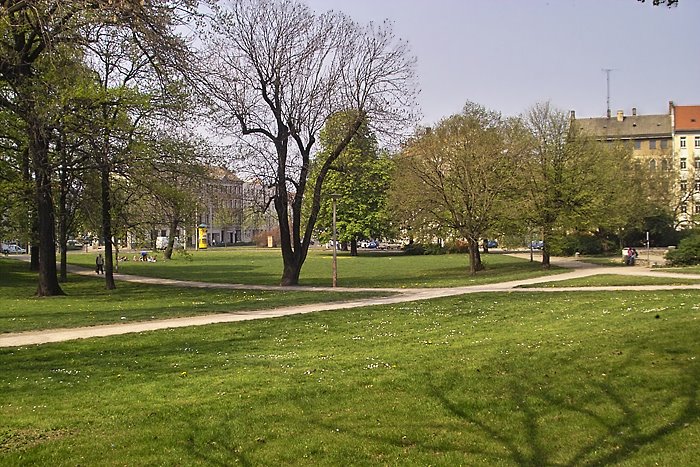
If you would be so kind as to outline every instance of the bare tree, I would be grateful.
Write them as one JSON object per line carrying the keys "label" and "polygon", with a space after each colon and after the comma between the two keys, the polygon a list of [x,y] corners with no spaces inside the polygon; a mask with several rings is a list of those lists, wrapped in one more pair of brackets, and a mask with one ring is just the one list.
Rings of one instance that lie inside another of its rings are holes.
{"label": "bare tree", "polygon": [[[245,161],[248,168],[255,168],[257,178],[266,181],[274,193],[270,200],[278,216],[284,267],[281,281],[282,285],[296,285],[306,257],[320,206],[322,185],[329,169],[364,122],[368,121],[385,129],[410,122],[415,92],[414,63],[406,43],[395,39],[388,24],[360,26],[339,13],[316,14],[299,1],[239,0],[231,3],[230,8],[215,8],[206,41],[207,75],[202,78],[203,89],[211,104],[218,124],[230,134],[240,134],[247,139],[250,150]],[[318,157],[314,152],[318,134],[328,119],[337,112],[351,110],[356,117],[333,149]],[[309,212],[302,216],[303,197],[313,196]],[[309,170],[314,156],[320,169],[312,177]]]}

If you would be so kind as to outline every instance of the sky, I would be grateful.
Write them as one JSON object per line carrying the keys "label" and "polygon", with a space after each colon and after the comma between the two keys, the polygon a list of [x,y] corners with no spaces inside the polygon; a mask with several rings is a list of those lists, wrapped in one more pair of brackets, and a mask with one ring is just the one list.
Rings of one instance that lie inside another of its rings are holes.
{"label": "sky", "polygon": [[619,109],[629,115],[634,106],[639,114],[659,114],[668,112],[668,102],[672,100],[678,105],[700,105],[700,35],[697,24],[700,19],[700,0],[679,0],[678,7],[652,6],[652,0],[641,3],[636,0],[305,0],[317,12],[330,10],[341,11],[360,23],[392,21],[397,38],[407,39],[416,58],[423,125],[431,125],[448,116],[459,112],[468,100],[509,116],[524,113],[535,104],[549,101],[555,107],[564,111],[574,110],[577,117],[597,117],[606,115],[607,99],[606,69],[610,69],[610,107],[614,115]]}

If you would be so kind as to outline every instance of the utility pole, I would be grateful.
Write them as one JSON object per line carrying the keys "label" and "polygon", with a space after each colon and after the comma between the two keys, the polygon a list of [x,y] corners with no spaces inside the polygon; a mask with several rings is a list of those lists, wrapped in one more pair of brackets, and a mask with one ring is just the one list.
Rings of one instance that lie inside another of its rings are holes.
{"label": "utility pole", "polygon": [[333,193],[329,195],[332,200],[332,238],[333,246],[332,269],[332,287],[337,287],[337,240],[336,217],[336,204],[337,200],[342,195]]}

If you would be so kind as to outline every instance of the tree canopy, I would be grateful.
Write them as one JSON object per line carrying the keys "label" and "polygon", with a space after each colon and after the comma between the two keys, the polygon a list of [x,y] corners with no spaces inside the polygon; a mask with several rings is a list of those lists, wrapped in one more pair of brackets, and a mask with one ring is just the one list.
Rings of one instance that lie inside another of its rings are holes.
{"label": "tree canopy", "polygon": [[522,158],[522,133],[518,134],[518,125],[516,121],[503,119],[500,114],[468,102],[461,113],[442,120],[435,128],[422,130],[404,149],[396,163],[396,175],[393,192],[395,211],[403,213],[403,225],[413,230],[428,227],[428,234],[438,236],[443,233],[465,239],[469,245],[471,273],[483,268],[478,251],[479,241],[486,236],[497,221],[505,216],[509,208],[509,203],[518,182],[517,175]]}

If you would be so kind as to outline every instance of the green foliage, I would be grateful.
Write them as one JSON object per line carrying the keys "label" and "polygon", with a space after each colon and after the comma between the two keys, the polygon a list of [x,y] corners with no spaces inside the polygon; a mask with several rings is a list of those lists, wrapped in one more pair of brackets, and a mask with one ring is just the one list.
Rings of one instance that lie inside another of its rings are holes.
{"label": "green foliage", "polygon": [[671,266],[692,265],[700,264],[700,232],[694,232],[694,233],[680,241],[680,242],[677,248],[669,251],[666,255],[667,260]]}
{"label": "green foliage", "polygon": [[[385,153],[378,150],[376,138],[365,121],[326,176],[323,186],[321,204],[316,225],[319,238],[323,244],[332,238],[332,199],[329,194],[337,195],[336,202],[338,240],[342,242],[357,240],[390,237],[392,232],[386,205],[393,161]],[[315,172],[321,168],[317,165],[326,159],[325,153],[332,151],[347,132],[354,120],[353,113],[342,113],[332,116],[319,136],[323,154],[316,161]],[[312,201],[307,198],[307,204]]]}
{"label": "green foliage", "polygon": [[572,256],[577,252],[582,254],[593,255],[603,253],[606,249],[604,244],[604,240],[588,233],[574,233],[565,235],[553,237],[550,246],[550,250],[553,255]]}
{"label": "green foliage", "polygon": [[[510,208],[510,201],[517,186],[516,178],[522,158],[521,127],[516,121],[503,119],[501,115],[476,104],[468,102],[461,113],[444,119],[434,128],[422,129],[404,149],[397,161],[392,190],[392,210],[400,223],[415,238],[457,236],[474,245],[502,220]],[[475,252],[470,252],[471,273],[483,268]]]}
{"label": "green foliage", "polygon": [[447,249],[439,244],[433,243],[418,243],[414,242],[408,244],[403,247],[403,250],[406,255],[441,255],[447,253]]}

